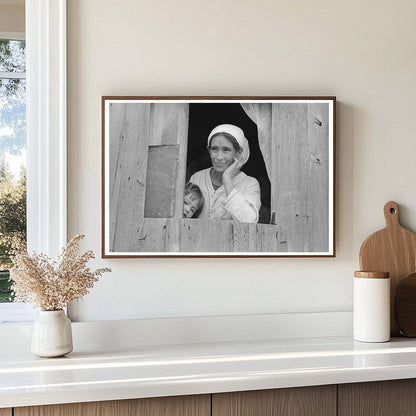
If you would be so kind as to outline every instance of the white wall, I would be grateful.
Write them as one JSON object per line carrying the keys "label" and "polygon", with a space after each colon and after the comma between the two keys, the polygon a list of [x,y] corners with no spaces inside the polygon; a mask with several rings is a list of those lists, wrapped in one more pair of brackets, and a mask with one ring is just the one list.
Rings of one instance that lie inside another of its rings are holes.
{"label": "white wall", "polygon": [[16,5],[12,5],[11,3],[5,4],[1,4],[4,2],[0,2],[0,32],[25,32],[25,18],[24,7],[20,1],[16,1]]}
{"label": "white wall", "polygon": [[[352,274],[358,267],[358,253],[361,242],[370,233],[384,226],[383,205],[388,200],[395,200],[402,206],[401,223],[416,231],[416,169],[414,159],[416,152],[416,26],[414,22],[416,3],[412,0],[396,3],[385,0],[352,0],[348,2],[295,0],[228,0],[178,0],[170,2],[162,0],[68,0],[69,176],[69,237],[79,232],[86,234],[84,247],[95,250],[98,258],[92,265],[112,267],[113,272],[102,279],[87,297],[72,310],[72,317],[83,321],[90,320],[182,316],[351,310],[352,301]],[[337,257],[333,259],[133,259],[100,260],[101,117],[100,95],[220,95],[336,95],[338,99],[337,160]]]}

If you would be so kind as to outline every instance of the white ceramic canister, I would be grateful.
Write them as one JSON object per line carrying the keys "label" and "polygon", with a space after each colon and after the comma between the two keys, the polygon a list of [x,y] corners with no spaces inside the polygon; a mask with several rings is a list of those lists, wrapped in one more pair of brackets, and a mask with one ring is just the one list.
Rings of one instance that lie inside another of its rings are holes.
{"label": "white ceramic canister", "polygon": [[385,272],[372,272],[356,271],[354,274],[354,283],[353,288],[354,292],[353,299],[353,336],[354,340],[364,342],[386,342],[390,340],[390,282],[389,273]]}
{"label": "white ceramic canister", "polygon": [[51,311],[45,311],[41,310],[33,325],[31,348],[31,352],[36,355],[43,357],[59,357],[68,354],[73,350],[71,322],[63,310]]}

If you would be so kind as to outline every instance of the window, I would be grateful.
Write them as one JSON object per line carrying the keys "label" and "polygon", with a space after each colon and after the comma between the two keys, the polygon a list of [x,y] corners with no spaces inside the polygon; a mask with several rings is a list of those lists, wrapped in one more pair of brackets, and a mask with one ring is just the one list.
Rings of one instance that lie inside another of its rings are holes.
{"label": "window", "polygon": [[11,266],[10,254],[14,243],[18,240],[26,241],[26,64],[25,41],[13,39],[0,39],[0,303],[11,302],[13,298],[10,288],[9,274],[8,270]]}
{"label": "window", "polygon": [[[56,257],[60,249],[66,242],[66,99],[66,0],[57,0],[53,2],[40,2],[36,0],[25,0],[26,68],[27,74],[26,81],[23,76],[25,71],[15,71],[6,78],[20,77],[19,83],[26,84],[26,134],[27,198],[27,246],[29,251],[42,252],[52,257]],[[34,311],[31,305],[7,302],[0,304],[0,323],[19,322],[26,322],[33,319]],[[23,40],[24,36],[15,37],[0,32],[0,39]]]}

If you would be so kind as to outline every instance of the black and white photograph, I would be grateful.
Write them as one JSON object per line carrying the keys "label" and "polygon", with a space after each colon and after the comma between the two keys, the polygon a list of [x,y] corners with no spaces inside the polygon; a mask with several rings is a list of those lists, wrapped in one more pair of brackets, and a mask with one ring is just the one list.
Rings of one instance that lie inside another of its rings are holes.
{"label": "black and white photograph", "polygon": [[311,257],[335,257],[334,202],[335,125],[335,97],[102,97],[103,153],[102,219],[103,257],[161,257],[170,256],[205,257]]}

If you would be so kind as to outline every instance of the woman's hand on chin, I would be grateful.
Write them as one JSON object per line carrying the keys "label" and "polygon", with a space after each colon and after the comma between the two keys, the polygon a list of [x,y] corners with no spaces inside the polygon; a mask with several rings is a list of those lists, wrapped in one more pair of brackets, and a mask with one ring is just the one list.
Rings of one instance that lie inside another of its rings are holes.
{"label": "woman's hand on chin", "polygon": [[227,178],[231,179],[238,174],[240,170],[243,165],[237,158],[234,158],[234,162],[223,172],[223,180],[227,179]]}
{"label": "woman's hand on chin", "polygon": [[227,196],[233,189],[232,178],[238,174],[240,170],[243,165],[237,158],[234,158],[234,162],[224,171],[222,176],[223,182]]}

